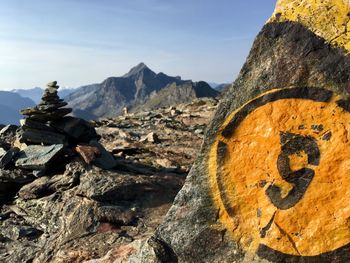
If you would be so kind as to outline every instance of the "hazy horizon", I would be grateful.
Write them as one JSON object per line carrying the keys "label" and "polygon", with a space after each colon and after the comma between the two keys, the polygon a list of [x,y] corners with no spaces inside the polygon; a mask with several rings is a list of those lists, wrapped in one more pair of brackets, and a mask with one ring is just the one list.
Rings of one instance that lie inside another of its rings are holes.
{"label": "hazy horizon", "polygon": [[245,60],[255,37],[273,11],[275,2],[271,0],[265,1],[234,2],[227,0],[215,2],[208,0],[195,0],[191,2],[180,0],[173,3],[155,0],[114,1],[110,0],[94,1],[67,0],[53,1],[38,1],[5,0],[0,2],[0,54],[2,58],[0,62],[0,90],[25,89],[36,87],[42,87],[51,80],[57,80],[61,86],[75,87],[93,83],[98,83],[111,76],[120,76],[142,61],[155,72],[163,72],[173,76],[178,75],[185,79],[200,80],[219,83],[233,82]]}

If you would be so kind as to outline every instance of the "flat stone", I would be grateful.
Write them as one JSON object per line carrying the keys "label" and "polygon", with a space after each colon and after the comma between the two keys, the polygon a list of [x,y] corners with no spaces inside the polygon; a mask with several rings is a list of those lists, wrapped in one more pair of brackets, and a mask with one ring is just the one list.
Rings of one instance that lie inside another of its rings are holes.
{"label": "flat stone", "polygon": [[47,102],[55,102],[60,100],[60,99],[57,92],[56,93],[52,93],[44,92],[43,96],[42,97],[42,101]]}
{"label": "flat stone", "polygon": [[64,148],[64,144],[58,144],[49,146],[30,145],[25,149],[19,152],[17,160],[15,164],[19,168],[35,170],[40,170],[44,169],[50,165],[55,159],[62,155]]}
{"label": "flat stone", "polygon": [[35,107],[31,108],[27,108],[20,111],[21,114],[23,115],[30,116],[35,114],[39,114],[42,112],[40,111]]}
{"label": "flat stone", "polygon": [[67,137],[64,135],[56,132],[44,130],[35,129],[29,128],[25,128],[24,130],[20,131],[19,135],[19,139],[20,143],[24,143],[31,144],[29,143],[39,144],[43,143],[44,144],[63,144],[67,143]]}
{"label": "flat stone", "polygon": [[46,85],[49,87],[57,87],[57,81],[53,81],[51,82],[50,82]]}
{"label": "flat stone", "polygon": [[39,110],[46,112],[49,112],[54,111],[58,109],[67,105],[69,103],[63,102],[56,102],[58,103],[46,104],[40,104],[37,106]]}
{"label": "flat stone", "polygon": [[[73,111],[69,108],[60,108],[55,111],[51,112],[44,113],[42,112],[41,111],[30,115],[30,119],[32,120],[41,121],[51,121],[58,120],[62,118]],[[24,115],[26,115],[25,113]]]}
{"label": "flat stone", "polygon": [[59,120],[51,122],[50,125],[54,128],[61,132],[66,134],[73,139],[78,142],[88,142],[94,139],[99,139],[99,135],[97,134],[95,129],[92,124],[82,119],[69,116],[68,116]]}
{"label": "flat stone", "polygon": [[20,120],[20,124],[21,124],[23,130],[27,130],[25,129],[29,128],[44,131],[55,132],[55,129],[51,127],[50,126],[45,124],[46,123],[35,121],[27,118],[25,119]]}

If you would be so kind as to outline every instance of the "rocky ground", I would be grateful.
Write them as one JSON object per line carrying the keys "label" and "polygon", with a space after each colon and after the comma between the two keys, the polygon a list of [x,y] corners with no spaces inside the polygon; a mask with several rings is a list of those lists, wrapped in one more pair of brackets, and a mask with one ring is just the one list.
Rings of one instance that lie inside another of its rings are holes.
{"label": "rocky ground", "polygon": [[[100,142],[108,151],[112,152],[116,160],[115,168],[106,170],[87,164],[78,156],[70,157],[68,164],[63,168],[57,163],[56,168],[41,177],[36,177],[29,171],[8,166],[0,170],[0,262],[32,262],[36,263],[49,262],[122,262],[134,252],[134,248],[152,235],[155,229],[161,222],[172,203],[175,196],[181,187],[200,147],[206,126],[216,107],[216,100],[203,99],[175,107],[149,112],[134,113],[111,119],[100,120],[93,123],[101,138]],[[14,138],[16,134],[15,127],[11,129],[5,128],[0,133],[2,145],[6,150],[15,143]]]}

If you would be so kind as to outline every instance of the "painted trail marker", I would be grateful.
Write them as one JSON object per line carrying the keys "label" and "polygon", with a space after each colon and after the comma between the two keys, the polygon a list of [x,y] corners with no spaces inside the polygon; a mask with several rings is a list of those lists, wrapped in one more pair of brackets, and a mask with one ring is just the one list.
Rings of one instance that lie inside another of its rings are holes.
{"label": "painted trail marker", "polygon": [[325,89],[315,88],[290,88],[284,89],[272,90],[250,101],[237,110],[230,114],[222,126],[211,148],[209,160],[209,175],[215,203],[221,212],[219,219],[228,229],[234,229],[231,236],[246,249],[263,257],[267,254],[282,254],[298,257],[302,256],[313,257],[326,253],[338,253],[349,246],[350,242],[349,220],[350,216],[350,187],[350,119],[349,104]]}

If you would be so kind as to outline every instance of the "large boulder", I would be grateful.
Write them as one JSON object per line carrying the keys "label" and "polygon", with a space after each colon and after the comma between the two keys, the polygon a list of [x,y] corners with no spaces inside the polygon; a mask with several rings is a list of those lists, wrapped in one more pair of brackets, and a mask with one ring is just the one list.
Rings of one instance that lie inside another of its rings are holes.
{"label": "large boulder", "polygon": [[[350,61],[349,2],[344,0],[280,0],[277,5],[276,11],[257,37],[247,60],[234,84],[227,90],[205,137],[201,152],[165,220],[156,232],[153,239],[172,255],[177,255],[171,262],[348,262],[350,258],[350,197],[349,193],[350,177],[350,101],[346,99],[350,91]],[[140,253],[139,262],[162,262],[158,246],[152,246],[152,242],[148,242]]]}

